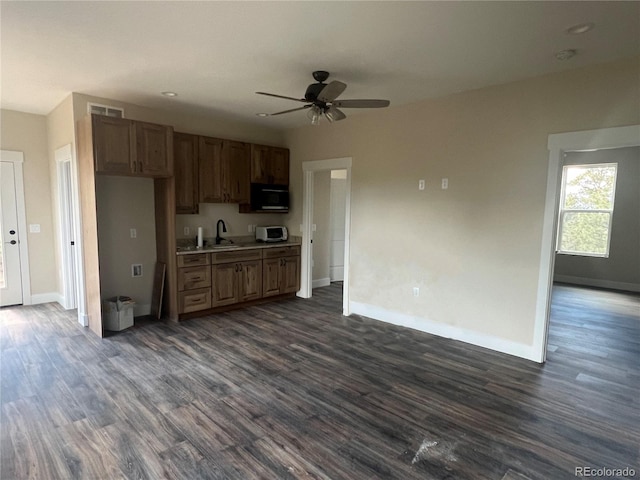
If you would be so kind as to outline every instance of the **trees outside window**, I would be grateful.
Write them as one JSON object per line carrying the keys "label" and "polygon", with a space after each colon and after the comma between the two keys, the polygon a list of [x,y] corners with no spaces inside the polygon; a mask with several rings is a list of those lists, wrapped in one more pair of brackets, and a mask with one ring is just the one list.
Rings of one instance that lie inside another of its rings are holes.
{"label": "trees outside window", "polygon": [[617,162],[606,164],[568,165],[563,168],[562,189],[559,218],[558,244],[557,253],[588,256],[608,257],[610,240],[611,226],[614,208],[615,190],[617,171]]}

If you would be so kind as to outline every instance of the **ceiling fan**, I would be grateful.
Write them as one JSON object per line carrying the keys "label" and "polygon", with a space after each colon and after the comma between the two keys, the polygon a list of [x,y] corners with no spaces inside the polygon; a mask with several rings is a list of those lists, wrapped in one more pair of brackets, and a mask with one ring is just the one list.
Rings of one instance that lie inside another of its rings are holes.
{"label": "ceiling fan", "polygon": [[323,114],[329,122],[332,122],[344,119],[347,116],[338,108],[376,108],[387,107],[391,103],[387,100],[373,99],[362,99],[336,100],[346,88],[346,84],[339,81],[332,81],[327,84],[323,82],[329,77],[329,72],[325,71],[314,71],[313,76],[317,83],[313,83],[308,86],[306,90],[305,95],[302,99],[263,92],[256,92],[257,94],[280,98],[306,103],[304,106],[274,113],[269,116],[273,116],[302,110],[309,109],[307,116],[311,119],[311,123],[315,125],[319,124],[320,119]]}

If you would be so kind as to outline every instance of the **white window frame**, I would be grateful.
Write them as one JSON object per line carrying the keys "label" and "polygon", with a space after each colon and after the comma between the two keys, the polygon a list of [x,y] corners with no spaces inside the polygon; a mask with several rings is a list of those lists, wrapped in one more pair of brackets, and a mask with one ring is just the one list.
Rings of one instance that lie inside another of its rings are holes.
{"label": "white window frame", "polygon": [[[615,206],[615,200],[617,179],[618,163],[615,162],[611,163],[585,164],[576,164],[564,165],[562,171],[561,197],[560,197],[558,221],[558,228],[556,246],[556,253],[564,255],[583,256],[587,257],[608,258],[610,251],[611,232],[613,215]],[[566,191],[567,171],[570,168],[581,168],[585,169],[596,168],[607,168],[612,166],[615,170],[612,197],[612,209],[570,209],[564,208]],[[561,250],[562,240],[562,231],[564,223],[564,215],[567,213],[609,213],[609,219],[607,233],[607,242],[605,254]]]}

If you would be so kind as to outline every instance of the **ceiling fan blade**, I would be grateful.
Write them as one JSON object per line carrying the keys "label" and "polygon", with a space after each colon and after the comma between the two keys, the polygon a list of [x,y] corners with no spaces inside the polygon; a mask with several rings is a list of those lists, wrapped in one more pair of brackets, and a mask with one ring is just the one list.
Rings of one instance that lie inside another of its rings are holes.
{"label": "ceiling fan blade", "polygon": [[331,102],[333,106],[344,108],[379,108],[386,107],[390,105],[390,100],[368,99],[353,99],[351,100],[338,100]]}
{"label": "ceiling fan blade", "polygon": [[346,89],[347,85],[339,81],[332,81],[323,88],[318,95],[318,100],[326,103],[331,102],[334,100]]}
{"label": "ceiling fan blade", "polygon": [[300,99],[292,97],[285,96],[274,94],[263,92],[254,92],[257,94],[269,96],[279,98],[291,100],[305,103],[308,101],[304,99]]}
{"label": "ceiling fan blade", "polygon": [[346,115],[341,111],[337,108],[332,105],[326,110],[325,115],[329,122],[333,123],[332,122],[341,120],[346,118]]}
{"label": "ceiling fan blade", "polygon": [[279,115],[292,112],[306,109],[311,107],[313,105],[311,104],[301,107],[287,110],[271,114],[268,116],[272,116]]}

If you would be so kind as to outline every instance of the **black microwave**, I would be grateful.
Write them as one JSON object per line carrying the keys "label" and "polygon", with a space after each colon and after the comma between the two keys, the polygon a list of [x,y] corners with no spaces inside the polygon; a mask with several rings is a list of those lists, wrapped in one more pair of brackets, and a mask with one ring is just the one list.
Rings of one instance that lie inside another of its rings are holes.
{"label": "black microwave", "polygon": [[289,206],[289,195],[288,186],[284,185],[278,185],[256,184],[251,184],[251,208],[255,211],[279,211],[288,210]]}

